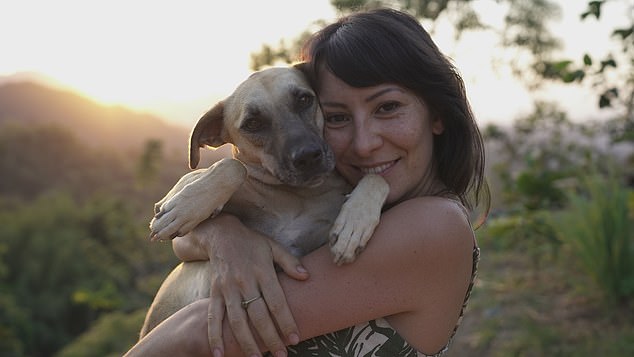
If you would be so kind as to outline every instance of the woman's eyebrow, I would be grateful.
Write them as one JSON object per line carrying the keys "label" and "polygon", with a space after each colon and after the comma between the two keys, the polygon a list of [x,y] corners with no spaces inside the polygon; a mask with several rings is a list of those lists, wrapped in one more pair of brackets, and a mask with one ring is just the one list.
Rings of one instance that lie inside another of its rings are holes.
{"label": "woman's eyebrow", "polygon": [[333,102],[320,102],[320,105],[323,107],[341,108],[345,108],[345,106],[343,103]]}
{"label": "woman's eyebrow", "polygon": [[383,89],[371,95],[365,99],[365,102],[369,102],[389,92],[394,91],[402,92],[404,91],[400,88],[396,87],[390,87]]}
{"label": "woman's eyebrow", "polygon": [[[369,96],[364,100],[366,103],[376,99],[377,98],[389,92],[393,91],[404,92],[401,88],[395,87],[390,87],[383,89]],[[341,108],[345,107],[345,104],[337,102],[328,101],[324,102],[321,102],[320,105],[335,108]]]}

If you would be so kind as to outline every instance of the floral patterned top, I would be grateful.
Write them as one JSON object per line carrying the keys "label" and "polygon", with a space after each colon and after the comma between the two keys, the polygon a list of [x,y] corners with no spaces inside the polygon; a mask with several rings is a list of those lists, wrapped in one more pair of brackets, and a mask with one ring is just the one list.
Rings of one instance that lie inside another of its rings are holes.
{"label": "floral patterned top", "polygon": [[[288,356],[337,357],[422,357],[430,356],[417,351],[404,340],[385,320],[381,318],[334,332],[312,338],[301,342],[297,345],[288,347]],[[473,263],[471,281],[466,294],[458,322],[455,327],[447,344],[442,350],[431,356],[440,356],[447,351],[461,321],[475,281],[480,254],[479,248],[474,245],[473,254]],[[272,356],[270,353],[265,356]]]}

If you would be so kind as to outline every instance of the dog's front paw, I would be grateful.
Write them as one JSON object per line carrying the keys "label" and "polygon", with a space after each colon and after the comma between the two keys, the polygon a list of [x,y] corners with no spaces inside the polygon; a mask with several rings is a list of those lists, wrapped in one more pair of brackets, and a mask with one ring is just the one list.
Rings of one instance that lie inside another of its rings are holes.
{"label": "dog's front paw", "polygon": [[153,241],[159,241],[172,239],[177,236],[181,236],[187,234],[200,223],[211,216],[215,215],[222,209],[222,205],[212,208],[205,208],[198,205],[189,197],[181,191],[170,199],[165,202],[155,210],[156,212],[150,223],[150,239]]}
{"label": "dog's front paw", "polygon": [[381,176],[375,175],[366,175],[359,183],[343,206],[330,232],[330,247],[333,254],[335,263],[339,265],[354,261],[356,258],[365,247],[379,222],[382,207],[389,192],[389,186]]}
{"label": "dog's front paw", "polygon": [[188,233],[206,219],[220,212],[232,195],[242,184],[246,176],[246,169],[240,161],[226,158],[218,161],[208,169],[191,173],[184,176],[166,196],[156,204],[160,206],[155,208],[156,215],[150,223],[151,240],[162,240],[171,239]]}

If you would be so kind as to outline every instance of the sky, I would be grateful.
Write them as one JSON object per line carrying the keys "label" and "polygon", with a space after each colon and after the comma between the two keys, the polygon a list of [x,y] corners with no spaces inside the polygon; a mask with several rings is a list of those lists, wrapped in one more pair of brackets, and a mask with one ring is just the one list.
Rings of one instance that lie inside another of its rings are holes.
{"label": "sky", "polygon": [[[190,127],[210,106],[230,93],[235,86],[249,75],[250,54],[259,50],[264,43],[275,45],[282,39],[292,39],[320,18],[331,22],[337,15],[328,0],[245,0],[239,1],[191,0],[173,1],[151,0],[55,0],[0,0],[0,77],[24,72],[41,74],[54,84],[65,87],[106,105],[121,105],[137,111],[149,112],[167,120]],[[494,65],[507,55],[496,49],[497,36],[484,33],[468,35],[457,43],[453,40],[452,25],[438,23],[432,35],[441,49],[454,60],[465,80],[469,97],[476,115],[483,124],[490,122],[507,123],[517,116],[530,111],[532,99],[521,81],[512,77],[507,69]],[[560,0],[563,10],[561,19],[553,24],[553,28],[567,45],[564,56],[581,59],[584,49],[590,48],[592,53],[609,51],[608,31],[626,19],[623,9],[604,7],[603,22],[579,21],[579,15],[585,8],[586,1]],[[597,114],[596,95],[586,88],[570,86],[554,86],[541,95],[550,98],[555,96],[572,116],[584,119]],[[492,21],[501,17],[499,7],[494,0],[479,0],[473,3]]]}

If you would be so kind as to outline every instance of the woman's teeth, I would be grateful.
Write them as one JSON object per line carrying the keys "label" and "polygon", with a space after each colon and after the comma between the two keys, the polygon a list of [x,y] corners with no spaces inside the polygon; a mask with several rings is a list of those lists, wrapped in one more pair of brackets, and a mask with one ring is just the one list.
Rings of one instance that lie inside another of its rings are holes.
{"label": "woman's teeth", "polygon": [[389,168],[395,163],[391,162],[387,164],[384,164],[372,167],[367,167],[361,168],[361,171],[365,174],[380,174]]}

